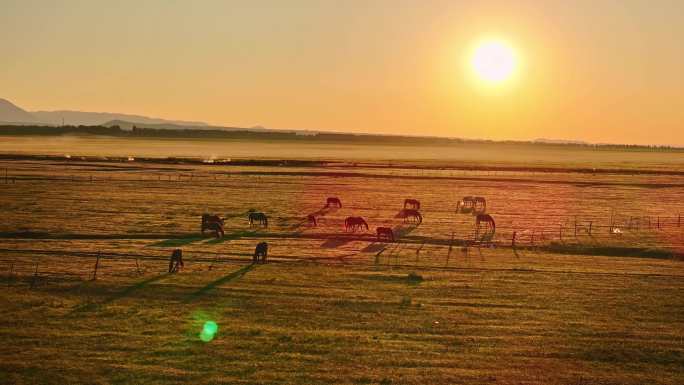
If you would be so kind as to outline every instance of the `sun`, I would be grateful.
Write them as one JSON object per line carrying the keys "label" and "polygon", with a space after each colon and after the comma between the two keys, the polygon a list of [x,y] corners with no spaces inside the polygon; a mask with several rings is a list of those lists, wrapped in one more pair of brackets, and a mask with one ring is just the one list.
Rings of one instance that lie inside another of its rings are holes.
{"label": "sun", "polygon": [[490,40],[480,43],[475,49],[471,61],[472,67],[478,77],[485,82],[494,84],[503,82],[511,77],[515,70],[517,65],[517,60],[515,52],[510,45],[502,41],[496,40]]}

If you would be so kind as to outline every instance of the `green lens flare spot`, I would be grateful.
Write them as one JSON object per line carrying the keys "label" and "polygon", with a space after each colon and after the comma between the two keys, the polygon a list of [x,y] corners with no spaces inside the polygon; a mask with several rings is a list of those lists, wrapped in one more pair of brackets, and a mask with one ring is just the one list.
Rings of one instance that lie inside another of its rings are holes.
{"label": "green lens flare spot", "polygon": [[204,324],[203,329],[203,333],[211,334],[211,335],[215,334],[218,330],[218,325],[213,321],[206,321]]}
{"label": "green lens flare spot", "polygon": [[206,331],[202,331],[202,333],[200,333],[200,340],[204,342],[209,342],[213,340],[214,336],[214,334],[205,332]]}

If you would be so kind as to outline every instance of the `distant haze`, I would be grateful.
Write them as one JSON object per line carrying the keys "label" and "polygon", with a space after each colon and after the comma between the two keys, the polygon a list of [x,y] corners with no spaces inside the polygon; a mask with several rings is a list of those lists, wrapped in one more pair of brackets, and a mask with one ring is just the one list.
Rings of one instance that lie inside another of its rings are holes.
{"label": "distant haze", "polygon": [[[379,133],[475,138],[531,140],[538,138],[610,143],[684,145],[684,2],[672,0],[576,1],[555,0],[470,2],[447,0],[406,0],[334,1],[330,0],[184,1],[150,0],[139,1],[3,0],[0,6],[0,51],[3,60],[0,75],[0,95],[29,111],[100,111],[226,126]],[[488,86],[474,77],[469,60],[479,41],[493,37],[507,41],[520,59],[513,79],[498,86]],[[54,123],[64,121],[98,122],[105,116],[38,112],[34,118]],[[107,120],[128,118],[107,115]]]}

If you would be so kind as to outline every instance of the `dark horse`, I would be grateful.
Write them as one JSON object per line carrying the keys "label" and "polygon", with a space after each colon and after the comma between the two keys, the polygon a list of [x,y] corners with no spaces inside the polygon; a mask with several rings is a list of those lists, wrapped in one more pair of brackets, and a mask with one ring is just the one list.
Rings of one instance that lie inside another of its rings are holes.
{"label": "dark horse", "polygon": [[210,230],[214,231],[217,238],[219,237],[219,234],[224,237],[224,232],[223,228],[224,224],[224,220],[217,215],[205,214],[202,215],[201,230],[202,234],[204,234],[205,230]]}
{"label": "dark horse", "polygon": [[251,212],[248,217],[250,225],[251,226],[255,225],[256,222],[264,227],[268,227],[268,221],[267,217],[264,213],[258,212]]}
{"label": "dark horse", "polygon": [[394,234],[392,228],[388,227],[377,227],[376,229],[378,242],[380,242],[383,238],[390,242],[394,242],[395,241]]}
{"label": "dark horse", "polygon": [[419,211],[414,209],[405,209],[403,210],[402,211],[402,215],[404,219],[404,222],[416,222],[421,225],[423,218]]}
{"label": "dark horse", "polygon": [[179,271],[180,269],[184,267],[184,265],[182,257],[182,250],[180,249],[176,249],[172,252],[169,263],[169,268],[168,272],[171,273],[175,273]]}
{"label": "dark horse", "polygon": [[336,197],[328,197],[326,202],[326,206],[324,207],[328,207],[335,206],[339,208],[342,208],[342,205],[340,199]]}
{"label": "dark horse", "polygon": [[[476,217],[476,238],[480,238],[477,240],[491,241],[495,233],[496,226],[494,220],[492,216],[488,214],[478,214]],[[483,223],[485,224],[485,230],[480,237],[480,228]]]}
{"label": "dark horse", "polygon": [[268,251],[268,243],[266,242],[261,242],[257,244],[253,257],[253,263],[266,263]]}
{"label": "dark horse", "polygon": [[368,231],[369,227],[366,221],[361,217],[350,217],[346,218],[344,223],[345,227],[345,231],[349,231],[351,230],[353,232],[364,227],[365,227]]}
{"label": "dark horse", "polygon": [[414,199],[405,199],[404,202],[404,206],[405,210],[407,208],[415,209],[419,210],[420,208],[420,203],[418,200]]}

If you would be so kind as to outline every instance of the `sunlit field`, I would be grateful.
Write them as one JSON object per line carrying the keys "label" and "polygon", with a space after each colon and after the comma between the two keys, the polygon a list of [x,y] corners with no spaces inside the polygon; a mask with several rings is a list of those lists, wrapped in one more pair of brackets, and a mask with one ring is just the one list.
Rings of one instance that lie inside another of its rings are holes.
{"label": "sunlit field", "polygon": [[[486,165],[480,157],[461,161],[456,153],[447,164],[407,156],[392,164],[378,152],[362,161],[322,163],[314,166],[201,164],[211,152],[182,154],[198,156],[198,162],[79,159],[86,151],[65,160],[59,147],[60,158],[6,158],[0,161],[0,268],[3,288],[0,300],[0,383],[310,383],[627,384],[680,384],[684,382],[684,229],[684,175],[680,175],[682,155],[658,152],[634,157],[628,152],[604,158],[605,153],[587,153],[578,167],[599,164],[594,174],[571,169],[578,164],[561,161],[573,156],[561,153],[535,161],[528,156],[510,162],[527,168],[487,170],[471,167]],[[473,215],[456,212],[456,202],[469,195],[486,197],[487,211],[497,224],[492,244],[474,244],[475,222]],[[202,213],[214,213],[226,218],[223,239],[199,232]],[[400,212],[407,197],[421,201],[422,224],[405,223]],[[361,216],[369,223],[369,231],[346,232],[342,224],[347,216]],[[169,257],[174,248],[183,249],[185,266],[179,273],[167,274]],[[270,244],[267,264],[252,264],[253,247],[263,240]],[[248,212],[263,211],[269,218],[268,228],[249,227]],[[113,142],[109,156],[141,156],[134,144],[117,148]],[[392,227],[397,238],[395,243],[376,240],[376,226]],[[218,330],[203,341],[199,336],[208,321],[216,322]],[[342,208],[325,208],[326,197],[340,197]],[[309,214],[317,216],[317,227],[306,221]]]}

